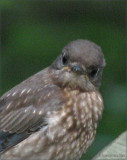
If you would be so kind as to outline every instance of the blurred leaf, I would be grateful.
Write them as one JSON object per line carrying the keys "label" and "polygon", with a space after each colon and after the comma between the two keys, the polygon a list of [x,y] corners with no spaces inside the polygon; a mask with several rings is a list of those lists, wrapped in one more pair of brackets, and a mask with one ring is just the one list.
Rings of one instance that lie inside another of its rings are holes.
{"label": "blurred leaf", "polygon": [[14,7],[15,1],[16,0],[0,0],[0,8],[3,9],[9,9],[10,7]]}

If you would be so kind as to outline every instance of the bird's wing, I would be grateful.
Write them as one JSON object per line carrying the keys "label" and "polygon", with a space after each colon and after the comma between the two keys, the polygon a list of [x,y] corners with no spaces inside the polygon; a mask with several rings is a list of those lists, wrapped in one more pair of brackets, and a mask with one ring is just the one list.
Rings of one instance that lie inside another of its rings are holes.
{"label": "bird's wing", "polygon": [[2,96],[0,100],[0,152],[2,152],[11,147],[15,145],[29,136],[31,132],[34,132],[46,125],[47,125],[44,120],[47,112],[49,111],[58,110],[61,102],[60,99],[60,94],[56,86],[51,85],[47,85],[40,88],[41,87],[35,87],[35,89],[32,85],[31,88],[27,86],[27,88],[24,84],[17,87],[16,87],[7,93]]}

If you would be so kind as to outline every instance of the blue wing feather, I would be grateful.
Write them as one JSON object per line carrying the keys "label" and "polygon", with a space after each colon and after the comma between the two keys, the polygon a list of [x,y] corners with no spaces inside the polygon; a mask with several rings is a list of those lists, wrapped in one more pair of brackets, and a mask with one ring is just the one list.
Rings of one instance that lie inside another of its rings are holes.
{"label": "blue wing feather", "polygon": [[8,132],[1,131],[0,134],[0,153],[3,152],[4,152],[10,148],[11,147],[17,144],[27,138],[30,134],[29,134],[26,132],[21,133],[17,134],[16,133],[12,134]]}

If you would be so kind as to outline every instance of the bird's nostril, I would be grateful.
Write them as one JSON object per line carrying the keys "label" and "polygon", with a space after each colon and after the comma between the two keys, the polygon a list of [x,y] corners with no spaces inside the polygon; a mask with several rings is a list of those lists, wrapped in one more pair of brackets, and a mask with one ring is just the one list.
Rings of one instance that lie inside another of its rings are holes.
{"label": "bird's nostril", "polygon": [[80,69],[79,65],[75,66],[72,68],[76,71],[79,71]]}
{"label": "bird's nostril", "polygon": [[75,65],[72,69],[72,71],[78,73],[79,74],[83,74],[84,72],[83,68],[79,65]]}

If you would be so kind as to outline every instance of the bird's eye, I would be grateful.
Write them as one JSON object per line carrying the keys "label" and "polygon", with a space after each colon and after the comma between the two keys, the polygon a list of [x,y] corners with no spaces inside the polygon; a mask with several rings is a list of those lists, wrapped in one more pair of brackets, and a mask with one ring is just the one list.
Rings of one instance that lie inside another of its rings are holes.
{"label": "bird's eye", "polygon": [[66,65],[68,62],[68,57],[65,53],[64,55],[63,53],[62,60],[63,65]]}
{"label": "bird's eye", "polygon": [[97,75],[98,71],[98,68],[96,67],[92,67],[90,68],[88,73],[91,78],[93,78]]}

